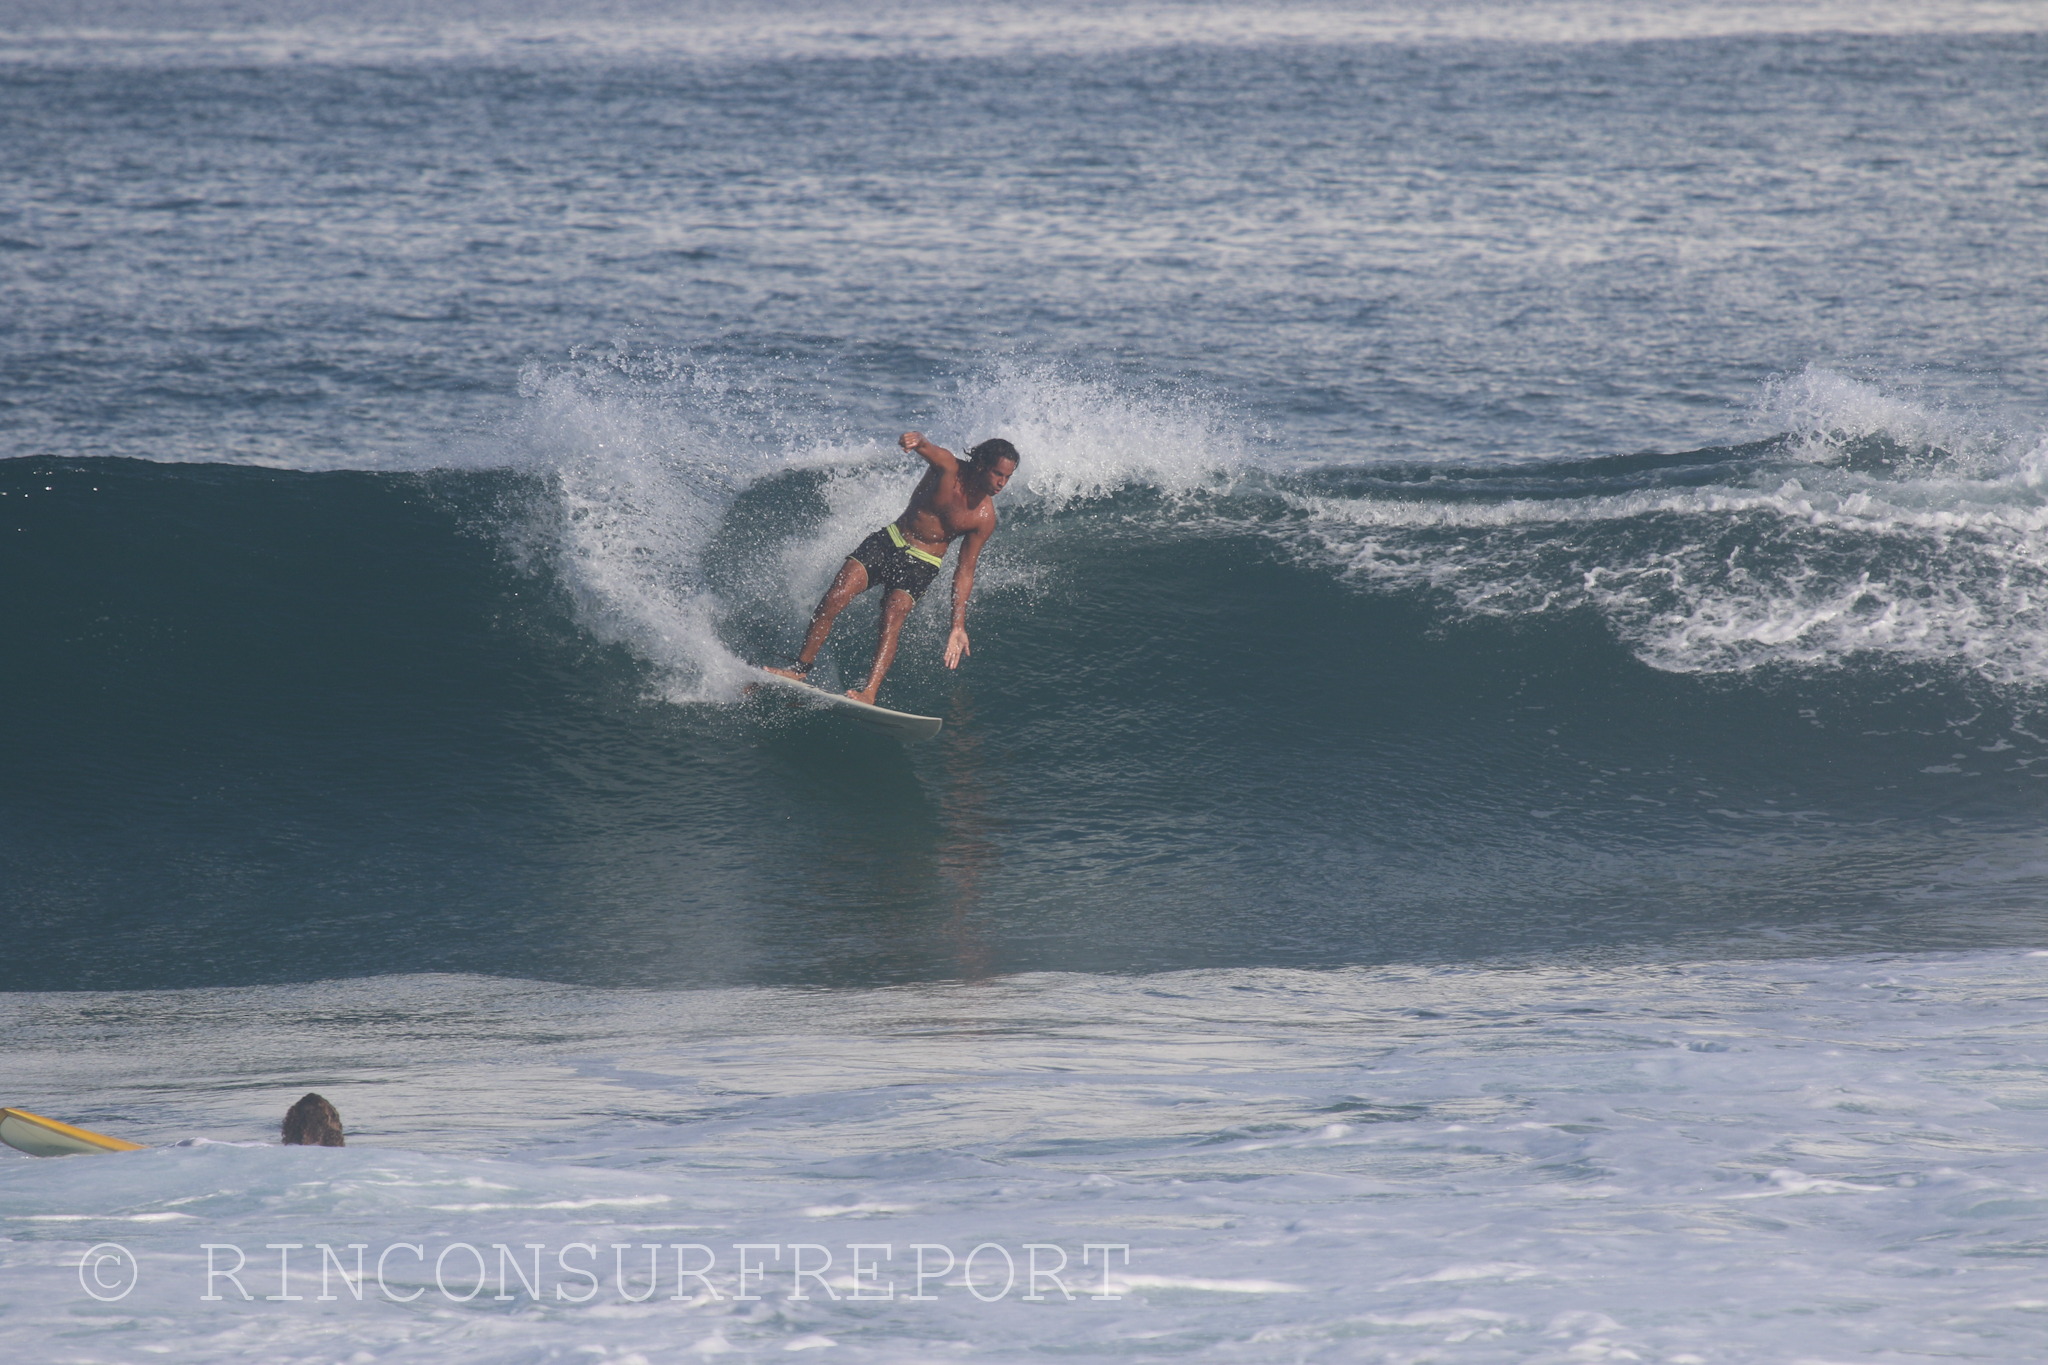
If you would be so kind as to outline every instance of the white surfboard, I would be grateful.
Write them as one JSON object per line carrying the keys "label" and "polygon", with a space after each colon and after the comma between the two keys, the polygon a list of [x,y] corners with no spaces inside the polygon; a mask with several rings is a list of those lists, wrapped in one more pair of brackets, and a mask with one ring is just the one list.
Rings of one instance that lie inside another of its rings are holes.
{"label": "white surfboard", "polygon": [[867,729],[895,737],[906,742],[929,739],[938,734],[944,724],[940,718],[906,713],[862,702],[808,683],[790,679],[763,669],[756,669],[764,681],[801,693],[813,700],[843,709],[849,719]]}
{"label": "white surfboard", "polygon": [[0,1141],[30,1155],[42,1157],[142,1150],[144,1145],[93,1132],[15,1108],[0,1108]]}

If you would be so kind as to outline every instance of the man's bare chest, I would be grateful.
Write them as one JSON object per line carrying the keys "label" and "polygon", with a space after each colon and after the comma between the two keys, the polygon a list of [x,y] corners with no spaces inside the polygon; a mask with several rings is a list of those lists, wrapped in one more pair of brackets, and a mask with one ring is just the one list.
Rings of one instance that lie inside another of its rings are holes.
{"label": "man's bare chest", "polygon": [[942,489],[919,501],[911,509],[912,516],[919,524],[918,530],[928,531],[934,529],[942,532],[944,540],[951,541],[974,531],[989,521],[990,509],[986,501],[970,506],[962,495],[951,490]]}

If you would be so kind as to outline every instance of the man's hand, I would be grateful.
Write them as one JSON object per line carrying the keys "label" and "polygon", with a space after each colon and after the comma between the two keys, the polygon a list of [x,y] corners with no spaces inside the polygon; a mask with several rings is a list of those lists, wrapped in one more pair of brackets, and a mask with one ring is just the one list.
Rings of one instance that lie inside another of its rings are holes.
{"label": "man's hand", "polygon": [[925,438],[922,433],[915,431],[904,432],[899,441],[902,449],[910,453],[916,453],[919,446],[923,444]]}
{"label": "man's hand", "polygon": [[971,653],[968,634],[963,627],[954,627],[950,633],[944,657],[945,665],[950,669],[957,669],[961,659]]}

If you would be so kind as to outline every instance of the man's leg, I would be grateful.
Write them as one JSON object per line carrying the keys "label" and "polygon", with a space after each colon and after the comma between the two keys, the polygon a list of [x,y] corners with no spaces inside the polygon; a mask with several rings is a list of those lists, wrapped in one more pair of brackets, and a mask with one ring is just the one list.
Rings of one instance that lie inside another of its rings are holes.
{"label": "man's leg", "polygon": [[798,666],[793,669],[769,667],[765,671],[801,681],[828,637],[838,614],[869,586],[866,567],[857,560],[848,558],[815,610],[803,645],[798,657]]}
{"label": "man's leg", "polygon": [[897,587],[886,593],[880,618],[876,654],[866,683],[860,689],[849,689],[847,696],[874,705],[879,687],[893,661],[902,628],[916,600],[906,591]]}

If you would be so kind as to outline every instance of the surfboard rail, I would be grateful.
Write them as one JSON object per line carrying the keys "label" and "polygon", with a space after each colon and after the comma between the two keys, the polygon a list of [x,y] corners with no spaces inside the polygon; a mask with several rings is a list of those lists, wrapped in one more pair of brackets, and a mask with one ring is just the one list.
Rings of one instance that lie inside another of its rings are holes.
{"label": "surfboard rail", "polygon": [[845,709],[849,718],[866,729],[908,741],[927,740],[937,735],[943,727],[943,719],[898,711],[862,702],[808,683],[788,678],[761,668],[755,668],[763,681],[806,694],[814,700]]}
{"label": "surfboard rail", "polygon": [[17,1108],[0,1108],[0,1141],[32,1156],[45,1157],[81,1154],[98,1154],[142,1150],[147,1146],[67,1124]]}

